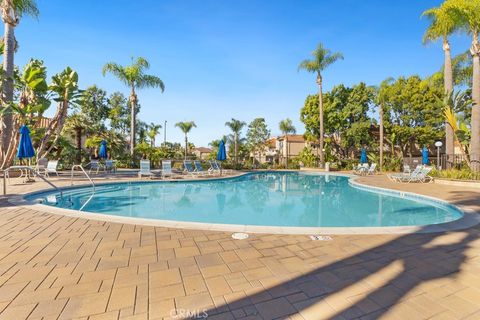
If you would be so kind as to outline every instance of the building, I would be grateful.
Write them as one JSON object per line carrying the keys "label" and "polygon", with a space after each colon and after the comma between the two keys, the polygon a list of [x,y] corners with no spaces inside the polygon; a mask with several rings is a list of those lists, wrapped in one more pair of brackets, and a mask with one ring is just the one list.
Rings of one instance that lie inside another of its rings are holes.
{"label": "building", "polygon": [[[303,135],[297,135],[292,135],[273,137],[268,140],[264,149],[258,156],[258,154],[254,157],[261,163],[283,163],[285,160],[288,152],[289,159],[293,158],[299,155],[305,147],[312,146],[312,143],[306,140]],[[251,156],[253,157],[253,153]]]}
{"label": "building", "polygon": [[209,155],[212,151],[212,149],[204,147],[199,147],[194,149],[194,153],[197,159],[203,160],[207,159]]}

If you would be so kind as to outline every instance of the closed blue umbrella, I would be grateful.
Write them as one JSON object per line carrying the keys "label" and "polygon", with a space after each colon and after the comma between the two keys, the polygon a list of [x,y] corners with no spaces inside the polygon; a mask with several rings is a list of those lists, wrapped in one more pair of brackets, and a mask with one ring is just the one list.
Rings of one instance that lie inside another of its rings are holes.
{"label": "closed blue umbrella", "polygon": [[222,140],[220,143],[217,155],[217,160],[220,161],[225,161],[227,157],[226,156],[226,150],[224,141]]}
{"label": "closed blue umbrella", "polygon": [[361,152],[360,163],[365,164],[363,163],[368,163],[367,155],[366,150],[365,148],[362,148]]}
{"label": "closed blue umbrella", "polygon": [[428,165],[429,163],[429,153],[427,148],[425,146],[422,150],[422,164],[424,165]]}
{"label": "closed blue umbrella", "polygon": [[35,152],[31,141],[30,135],[30,131],[26,125],[23,125],[20,129],[19,131],[21,135],[21,136],[17,152],[17,157],[20,159],[27,158],[31,158],[35,156]]}
{"label": "closed blue umbrella", "polygon": [[[218,151],[216,160],[217,159],[219,161],[225,161],[227,157],[226,155],[226,151],[225,144],[223,140],[221,140]],[[222,169],[220,166],[220,176],[222,173]]]}
{"label": "closed blue umbrella", "polygon": [[100,146],[99,153],[99,157],[102,159],[107,159],[108,155],[107,154],[107,142],[104,140],[102,140]]}

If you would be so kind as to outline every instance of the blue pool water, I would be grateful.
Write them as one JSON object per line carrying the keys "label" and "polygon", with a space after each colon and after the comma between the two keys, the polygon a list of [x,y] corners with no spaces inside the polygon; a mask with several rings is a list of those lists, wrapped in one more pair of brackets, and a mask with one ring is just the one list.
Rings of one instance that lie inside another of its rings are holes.
{"label": "blue pool water", "polygon": [[[228,224],[273,226],[323,227],[403,226],[436,224],[452,221],[461,217],[462,213],[452,206],[426,199],[396,196],[392,193],[378,193],[351,186],[348,181],[349,177],[334,175],[322,175],[294,172],[269,172],[265,173],[254,173],[231,179],[207,181],[143,182],[122,183],[97,186],[95,194],[82,211],[112,215],[153,219]],[[71,209],[80,209],[92,194],[92,188],[65,189],[62,196],[57,192],[48,192],[30,196],[29,199],[39,199],[47,205]]]}

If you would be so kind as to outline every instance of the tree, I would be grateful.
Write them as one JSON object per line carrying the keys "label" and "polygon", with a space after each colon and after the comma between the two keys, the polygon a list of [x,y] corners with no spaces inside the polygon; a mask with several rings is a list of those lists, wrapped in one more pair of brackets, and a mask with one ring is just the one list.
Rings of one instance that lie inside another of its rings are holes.
{"label": "tree", "polygon": [[164,82],[158,77],[153,75],[145,74],[145,71],[150,68],[148,61],[141,57],[135,58],[137,59],[132,58],[132,64],[128,66],[123,66],[113,62],[107,63],[103,68],[102,72],[104,76],[108,73],[112,74],[123,83],[131,89],[130,94],[129,101],[131,112],[130,144],[130,150],[132,157],[134,153],[136,134],[136,115],[138,103],[138,98],[136,92],[137,89],[150,88],[160,88],[163,93],[164,89]]}
{"label": "tree", "polygon": [[[68,67],[60,73],[53,76],[52,78],[52,82],[49,87],[55,97],[52,99],[58,103],[57,111],[49,124],[37,150],[37,157],[45,157],[48,152],[52,149],[59,138],[64,124],[67,117],[68,108],[72,105],[78,103],[78,99],[81,92],[78,87],[78,76],[77,72]],[[54,137],[53,143],[50,140],[53,135]]]}
{"label": "tree", "polygon": [[129,109],[127,100],[123,94],[119,92],[114,92],[116,93],[111,94],[107,101],[109,114],[108,113],[108,118],[110,121],[110,126],[116,130],[120,130],[120,132],[124,135],[126,134],[127,128],[129,125],[128,117]]}
{"label": "tree", "polygon": [[77,164],[81,164],[82,160],[82,135],[90,128],[92,124],[88,118],[83,114],[77,113],[70,116],[67,120],[65,124],[64,130],[68,133],[73,134],[75,138],[77,155],[76,158]]}
{"label": "tree", "polygon": [[[448,95],[453,91],[454,80],[453,79],[452,63],[449,39],[448,39],[451,34],[458,29],[459,23],[457,15],[444,4],[439,7],[429,9],[423,12],[422,16],[426,16],[430,20],[430,24],[424,35],[423,42],[425,43],[437,40],[441,38],[443,42],[444,60],[444,65],[443,69],[444,73],[444,86],[445,94]],[[454,151],[454,134],[451,126],[446,121],[445,125],[446,143],[446,152],[447,156],[453,155]]]}
{"label": "tree", "polygon": [[[368,114],[369,110],[374,98],[374,89],[368,86],[364,83],[360,83],[350,88],[340,85],[336,86],[330,91],[323,95],[324,121],[324,133],[328,138],[329,146],[324,149],[331,149],[342,158],[346,158],[358,148],[365,144],[369,144],[373,141],[370,129],[372,122]],[[307,140],[316,140],[320,132],[318,107],[319,105],[319,99],[318,95],[310,95],[306,98],[304,106],[301,110],[300,115],[301,120],[305,125]]]}
{"label": "tree", "polygon": [[232,118],[230,122],[226,122],[225,125],[229,127],[231,130],[233,134],[234,152],[234,158],[235,168],[237,167],[238,163],[238,149],[239,139],[241,132],[243,128],[246,124],[245,122]]}
{"label": "tree", "polygon": [[443,130],[444,121],[442,105],[438,103],[438,98],[444,95],[443,88],[433,86],[428,81],[424,80],[417,76],[412,76],[408,78],[400,77],[394,82],[384,86],[383,97],[385,113],[384,117],[385,125],[389,132],[395,134],[395,141],[401,146],[401,150],[404,157],[407,155],[411,156],[415,145],[428,145],[444,137]]}
{"label": "tree", "polygon": [[285,168],[288,168],[288,161],[290,149],[289,148],[288,138],[288,134],[294,134],[296,133],[296,129],[293,124],[291,119],[287,118],[288,119],[282,120],[279,124],[279,128],[284,136],[286,145],[286,153],[285,164]]}
{"label": "tree", "polygon": [[316,50],[312,52],[313,59],[309,60],[308,59],[301,62],[298,68],[300,70],[307,70],[305,71],[317,74],[316,81],[318,86],[319,114],[319,138],[320,160],[320,164],[323,169],[325,162],[325,158],[323,150],[324,146],[323,102],[322,91],[323,80],[322,77],[322,73],[327,67],[335,62],[340,59],[343,59],[343,55],[340,53],[333,53],[329,50],[323,47],[322,43],[318,44],[318,45]]}
{"label": "tree", "polygon": [[179,122],[175,124],[175,126],[181,129],[185,136],[185,150],[184,157],[185,161],[187,159],[188,147],[188,134],[193,127],[196,127],[196,125],[194,121],[191,121],[187,122]]}
{"label": "tree", "polygon": [[153,123],[151,123],[148,127],[148,129],[147,134],[150,139],[151,145],[153,147],[155,147],[155,142],[156,136],[160,133],[160,129],[162,129],[162,125]]}
{"label": "tree", "polygon": [[250,150],[253,154],[254,159],[255,158],[256,153],[261,151],[264,148],[267,141],[270,137],[270,131],[268,128],[264,118],[256,118],[248,125],[247,138],[247,143]]}
{"label": "tree", "polygon": [[472,164],[472,170],[476,171],[480,171],[480,43],[479,39],[480,29],[480,0],[449,0],[445,2],[446,7],[459,16],[461,28],[467,31],[472,37],[472,43],[470,48],[470,52],[472,56],[473,73],[472,82],[472,98],[473,102],[471,116],[471,134],[470,153]]}
{"label": "tree", "polygon": [[12,145],[12,138],[15,134],[15,130],[13,122],[13,111],[10,106],[13,102],[14,86],[14,54],[16,50],[15,28],[20,23],[20,19],[25,15],[29,15],[38,18],[39,12],[35,0],[1,0],[0,8],[2,11],[2,20],[4,24],[4,38],[3,51],[4,59],[3,63],[2,100],[2,107],[6,107],[2,111],[0,125],[1,134],[0,139],[0,164],[2,168],[9,165],[12,159],[6,159],[9,149]]}
{"label": "tree", "polygon": [[80,97],[78,105],[80,111],[89,121],[89,123],[97,125],[103,124],[103,120],[107,119],[110,111],[108,106],[107,93],[103,90],[99,88],[95,85],[89,87],[84,91]]}

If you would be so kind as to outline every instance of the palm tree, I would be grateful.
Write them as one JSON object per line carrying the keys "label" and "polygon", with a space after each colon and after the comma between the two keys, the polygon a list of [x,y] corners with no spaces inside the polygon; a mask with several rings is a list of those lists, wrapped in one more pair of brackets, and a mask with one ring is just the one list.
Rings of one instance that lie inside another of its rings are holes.
{"label": "palm tree", "polygon": [[[383,169],[383,165],[384,137],[384,117],[385,105],[384,96],[385,92],[389,85],[394,79],[390,77],[383,81],[380,85],[377,90],[377,104],[379,108],[379,150],[380,156],[379,163],[380,171],[384,170]],[[392,157],[393,155],[393,149],[392,151]]]}
{"label": "palm tree", "polygon": [[[434,7],[423,12],[422,16],[426,16],[430,20],[430,24],[425,33],[423,38],[423,42],[426,43],[440,39],[443,41],[444,61],[444,69],[443,67],[444,75],[444,86],[445,94],[449,95],[453,90],[454,81],[453,80],[452,61],[449,40],[449,36],[457,30],[459,26],[459,22],[456,14],[444,3],[439,7]],[[446,147],[446,154],[449,156],[454,154],[454,133],[452,127],[445,121]]]}
{"label": "palm tree", "polygon": [[136,116],[138,105],[138,98],[136,92],[137,89],[150,88],[160,88],[163,93],[164,89],[164,83],[159,77],[146,74],[144,72],[150,68],[148,61],[141,57],[135,58],[137,59],[132,58],[132,64],[128,66],[124,66],[111,62],[106,64],[103,68],[102,72],[105,77],[105,73],[111,73],[123,83],[131,89],[129,100],[131,112],[130,144],[130,152],[133,157],[135,147],[136,129]]}
{"label": "palm tree", "polygon": [[284,136],[285,137],[286,149],[286,160],[285,167],[288,168],[289,147],[288,140],[288,134],[292,134],[296,133],[296,129],[293,125],[291,119],[287,118],[288,119],[282,120],[279,124],[279,128]]}
{"label": "palm tree", "polygon": [[241,131],[246,124],[247,123],[233,118],[232,117],[231,121],[225,123],[225,125],[229,127],[233,133],[234,150],[234,154],[235,160],[234,159],[235,167],[236,169],[238,162],[238,150],[239,138]]}
{"label": "palm tree", "polygon": [[187,122],[179,122],[175,124],[175,126],[181,129],[185,136],[185,160],[187,159],[188,147],[188,134],[193,127],[196,127],[196,125],[194,121],[191,121]]}
{"label": "palm tree", "polygon": [[84,115],[79,113],[75,113],[70,116],[66,121],[64,128],[65,131],[75,136],[76,145],[77,151],[77,164],[81,164],[82,158],[81,154],[82,152],[82,136],[85,132],[93,124]]}
{"label": "palm tree", "polygon": [[319,120],[320,124],[319,133],[320,164],[323,169],[325,163],[324,150],[323,152],[324,144],[323,102],[322,89],[322,73],[327,67],[335,62],[340,59],[343,59],[343,55],[340,53],[333,53],[328,49],[324,48],[320,42],[317,47],[312,53],[313,59],[309,60],[307,59],[301,62],[298,68],[300,70],[306,70],[307,72],[316,73],[317,76],[316,81],[318,86],[319,94],[318,92],[319,100]]}
{"label": "palm tree", "polygon": [[[35,0],[1,0],[0,8],[2,12],[2,18],[4,25],[4,34],[3,53],[4,57],[3,66],[3,81],[2,85],[3,93],[2,102],[6,107],[13,101],[14,83],[14,54],[16,50],[15,28],[20,23],[20,19],[25,15],[29,15],[38,18],[39,12]],[[1,130],[0,145],[0,163],[2,163],[6,155],[6,153],[14,132],[13,114],[9,107],[2,114],[0,124],[4,124]]]}
{"label": "palm tree", "polygon": [[155,142],[156,136],[160,133],[160,129],[162,129],[162,125],[153,123],[151,123],[148,127],[148,129],[147,134],[150,139],[151,145],[153,147],[155,147]]}
{"label": "palm tree", "polygon": [[472,56],[473,75],[472,84],[472,98],[473,102],[471,114],[471,132],[470,153],[472,165],[471,166],[472,170],[476,171],[480,171],[480,43],[479,39],[480,33],[480,0],[446,0],[445,5],[460,18],[460,22],[461,28],[466,30],[470,34],[472,35],[472,43],[470,48],[470,52]]}

